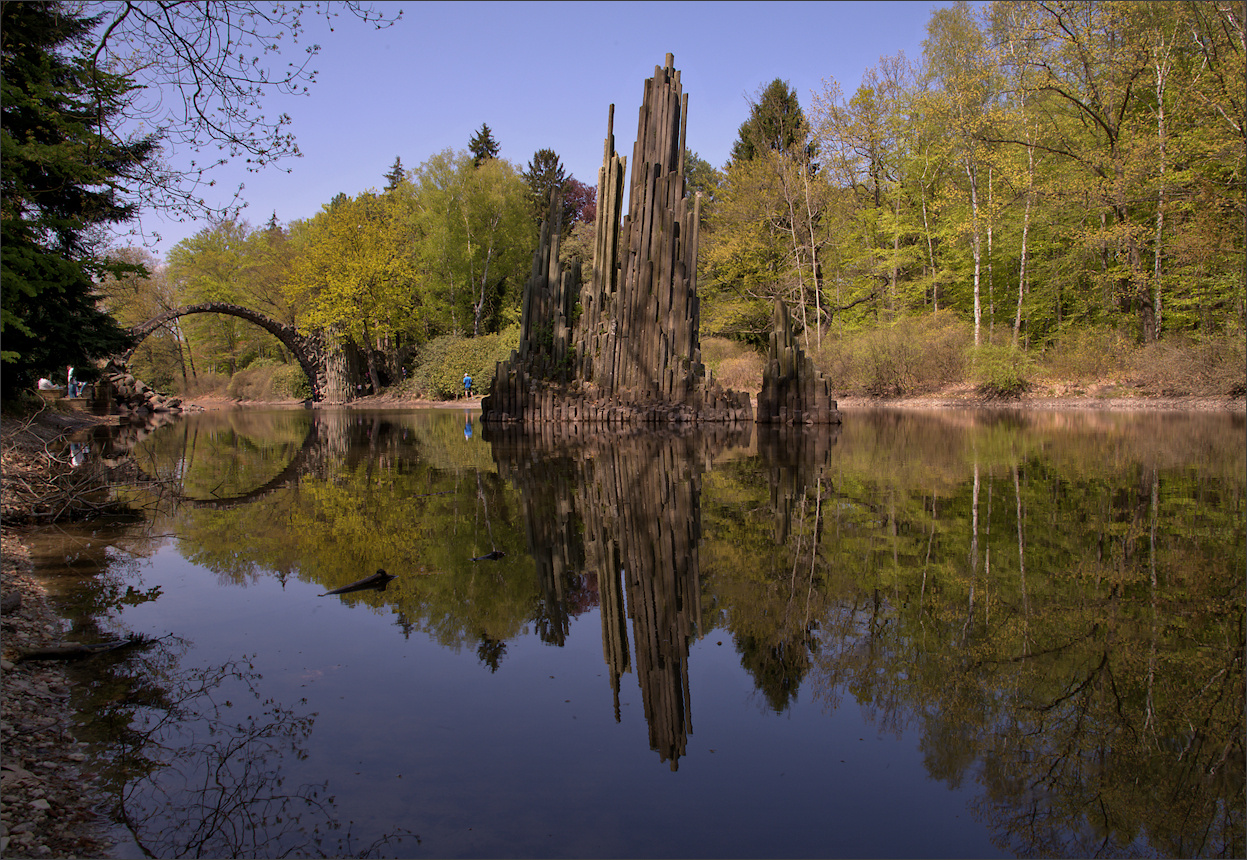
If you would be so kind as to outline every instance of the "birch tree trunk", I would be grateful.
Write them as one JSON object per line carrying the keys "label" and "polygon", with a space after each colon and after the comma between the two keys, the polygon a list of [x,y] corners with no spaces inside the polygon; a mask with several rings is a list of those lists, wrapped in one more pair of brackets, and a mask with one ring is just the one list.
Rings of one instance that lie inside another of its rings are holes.
{"label": "birch tree trunk", "polygon": [[1021,236],[1018,290],[1013,332],[1013,347],[1018,346],[1022,316],[1022,310],[1025,291],[1027,267],[1027,245],[1029,224],[1033,197],[1034,163],[1034,146],[1027,145],[1027,185],[1023,224]]}
{"label": "birch tree trunk", "polygon": [[972,249],[974,265],[973,272],[973,305],[974,327],[974,342],[977,347],[981,344],[981,320],[982,316],[980,278],[981,274],[981,241],[979,227],[979,216],[977,192],[977,172],[974,168],[971,161],[967,160],[965,164],[965,170],[970,182],[972,213]]}

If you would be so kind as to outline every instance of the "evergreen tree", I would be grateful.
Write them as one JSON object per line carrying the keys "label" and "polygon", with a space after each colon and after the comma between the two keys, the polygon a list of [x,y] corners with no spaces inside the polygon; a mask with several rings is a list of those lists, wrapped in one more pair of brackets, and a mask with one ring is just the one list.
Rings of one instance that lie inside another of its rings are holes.
{"label": "evergreen tree", "polygon": [[483,123],[481,127],[471,138],[469,144],[469,149],[473,156],[473,166],[478,167],[488,159],[496,158],[501,150],[497,141],[493,138],[492,133],[487,124]]}
{"label": "evergreen tree", "polygon": [[401,163],[401,157],[396,156],[396,160],[390,169],[385,175],[386,182],[385,191],[392,191],[397,188],[400,183],[404,181],[406,174]]}
{"label": "evergreen tree", "polygon": [[802,153],[807,164],[816,157],[816,144],[807,143],[808,127],[796,94],[786,82],[777,78],[766,87],[751,106],[750,116],[741,126],[730,153],[730,161],[734,163],[751,160],[767,149],[781,153],[789,153],[796,149]]}
{"label": "evergreen tree", "polygon": [[88,368],[93,360],[114,354],[129,344],[129,335],[99,307],[95,282],[104,276],[142,271],[142,266],[109,259],[96,247],[100,229],[127,221],[136,213],[119,198],[119,190],[152,155],[157,141],[151,136],[120,142],[105,137],[100,129],[122,110],[133,87],[126,78],[96,69],[74,51],[97,23],[56,2],[4,2],[0,7],[0,60],[2,227],[0,262],[4,287],[0,311],[0,331],[3,335],[3,389],[7,394],[32,384],[38,375],[62,372],[67,364]]}
{"label": "evergreen tree", "polygon": [[[529,162],[527,170],[520,173],[528,187],[529,205],[535,221],[540,222],[547,214],[552,189],[564,186],[567,178],[559,157],[553,150],[544,148],[537,151]],[[570,227],[573,218],[571,202],[564,199],[563,227]]]}

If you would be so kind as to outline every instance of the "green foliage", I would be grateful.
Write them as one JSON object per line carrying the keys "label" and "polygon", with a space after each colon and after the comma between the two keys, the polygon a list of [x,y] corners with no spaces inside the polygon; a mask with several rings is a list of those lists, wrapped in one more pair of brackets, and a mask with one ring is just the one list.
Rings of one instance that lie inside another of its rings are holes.
{"label": "green foliage", "polygon": [[297,364],[284,364],[272,359],[260,358],[232,376],[225,389],[230,396],[246,400],[262,401],[273,400],[306,399],[310,397],[311,390],[306,376]]}
{"label": "green foliage", "polygon": [[69,365],[87,368],[93,360],[114,354],[129,344],[129,338],[112,317],[98,309],[96,280],[106,274],[119,275],[133,268],[105,257],[97,250],[97,231],[129,220],[135,212],[121,198],[124,185],[152,156],[157,145],[154,137],[139,137],[121,144],[102,133],[124,107],[134,87],[126,78],[96,69],[76,51],[96,22],[58,4],[5,2],[0,9],[0,102],[3,114],[0,124],[0,183],[2,187],[0,261],[4,288],[0,300],[0,331],[3,335],[3,390],[7,395]]}
{"label": "green foliage", "polygon": [[[520,174],[527,186],[529,205],[534,222],[539,223],[546,218],[549,210],[551,193],[556,188],[562,188],[567,178],[564,167],[555,151],[543,148],[536,151],[525,170]],[[563,210],[563,226],[568,229],[572,223],[572,201],[564,199]]]}
{"label": "green foliage", "polygon": [[284,398],[305,400],[311,398],[311,387],[306,374],[298,364],[288,364],[280,367],[275,370],[272,377],[272,389],[275,396],[280,399]]}
{"label": "green foliage", "polygon": [[818,146],[808,139],[808,127],[796,94],[787,82],[777,78],[759,92],[757,99],[750,105],[750,116],[740,127],[737,138],[731,149],[730,162],[735,163],[750,160],[767,151],[796,154],[807,163],[815,157]]}
{"label": "green foliage", "polygon": [[1033,365],[1026,353],[1017,347],[984,344],[970,349],[972,374],[977,383],[976,388],[979,394],[989,398],[1009,399],[1018,397],[1030,388]]}
{"label": "green foliage", "polygon": [[968,324],[946,312],[936,315],[903,317],[890,324],[825,341],[822,350],[816,353],[820,369],[830,377],[834,389],[847,393],[880,396],[893,396],[919,394],[964,381],[967,351],[972,342],[972,330]]}
{"label": "green foliage", "polygon": [[386,181],[385,191],[394,191],[406,178],[406,171],[402,168],[401,157],[396,157],[394,163],[384,177]]}
{"label": "green foliage", "polygon": [[1121,374],[1129,365],[1129,359],[1135,348],[1131,338],[1114,329],[1102,326],[1076,327],[1071,326],[1044,350],[1043,364],[1048,373],[1060,379],[1101,379]]}
{"label": "green foliage", "polygon": [[420,352],[412,378],[417,388],[433,399],[455,399],[463,394],[463,377],[465,372],[473,378],[473,390],[485,395],[490,393],[498,362],[506,360],[519,346],[519,327],[514,326],[498,334],[468,338],[452,335],[436,338],[424,346]]}
{"label": "green foliage", "polygon": [[480,129],[475,132],[469,142],[469,150],[473,158],[472,163],[474,167],[479,167],[488,160],[498,157],[500,150],[500,146],[494,138],[490,129],[487,124],[483,123]]}
{"label": "green foliage", "polygon": [[[251,228],[244,222],[229,220],[206,227],[195,235],[177,243],[168,253],[168,278],[172,282],[178,305],[214,301],[253,306],[257,304],[245,290],[245,275],[248,265],[248,238]],[[246,363],[246,354],[257,350],[260,340],[271,340],[271,336],[237,317],[219,314],[190,315],[179,322],[187,341],[192,344],[200,364],[208,364],[218,371],[231,374]]]}
{"label": "green foliage", "polygon": [[513,164],[493,157],[476,168],[466,154],[446,150],[430,158],[413,172],[413,227],[417,231],[422,311],[436,319],[435,333],[483,334],[496,332],[518,318],[521,289],[531,264],[537,228],[528,215],[525,184]]}
{"label": "green foliage", "polygon": [[[1247,294],[1242,200],[1247,190],[1247,141],[1242,132],[1244,92],[1243,16],[1207,4],[1147,3],[1027,4],[999,2],[977,7],[960,3],[933,13],[920,63],[888,56],[862,74],[861,85],[847,99],[833,80],[813,98],[810,128],[818,145],[819,170],[802,173],[796,121],[799,105],[782,81],[773,82],[751,107],[702,233],[699,267],[703,335],[763,341],[771,297],[782,296],[816,343],[821,329],[848,340],[854,332],[891,324],[900,317],[948,311],[974,324],[978,343],[1016,342],[1038,359],[1066,362],[1055,374],[1121,374],[1135,345],[1244,329]],[[885,332],[872,349],[863,340],[845,373],[858,389],[894,392],[911,387]],[[1160,362],[1164,350],[1145,350]]]}

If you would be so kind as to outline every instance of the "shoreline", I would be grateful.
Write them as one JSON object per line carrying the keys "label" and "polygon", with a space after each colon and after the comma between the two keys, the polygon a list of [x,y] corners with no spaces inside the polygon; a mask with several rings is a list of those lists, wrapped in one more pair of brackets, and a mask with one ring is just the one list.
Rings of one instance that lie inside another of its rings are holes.
{"label": "shoreline", "polygon": [[[955,391],[925,395],[894,397],[845,396],[836,399],[838,409],[853,411],[876,409],[923,410],[959,409],[1062,411],[1173,412],[1223,412],[1247,414],[1247,396],[1241,395],[1149,395],[1123,396],[1115,392],[1083,394],[1026,395],[1010,399],[981,397],[970,391]],[[330,407],[311,406],[300,400],[270,401],[251,401],[219,396],[188,398],[183,404],[186,412],[260,408],[343,408],[348,409],[439,408],[446,409],[479,408],[483,398],[479,395],[455,400],[440,401],[406,395],[381,393]],[[756,408],[756,395],[751,396]]]}
{"label": "shoreline", "polygon": [[[107,817],[98,810],[102,794],[93,789],[85,747],[73,736],[69,678],[63,665],[52,662],[14,662],[20,651],[57,644],[64,635],[67,623],[52,610],[46,590],[35,576],[20,526],[13,524],[12,498],[6,498],[0,530],[3,598],[3,656],[0,667],[4,695],[0,700],[0,732],[5,750],[2,771],[3,809],[0,813],[0,855],[80,857],[102,856],[110,849]],[[1240,396],[1123,397],[1107,387],[1102,391],[1072,395],[1025,395],[1016,399],[983,399],[966,390],[906,398],[839,397],[838,408],[847,413],[875,410],[922,411],[979,409],[999,411],[1214,412],[1247,415],[1247,398]],[[120,421],[120,416],[48,410],[27,421],[3,417],[5,495],[11,496],[11,477],[49,469],[47,447],[84,429]],[[441,402],[384,392],[342,405],[347,409],[479,409],[481,396]],[[184,412],[274,408],[309,408],[304,401],[244,401],[220,395],[184,400]]]}

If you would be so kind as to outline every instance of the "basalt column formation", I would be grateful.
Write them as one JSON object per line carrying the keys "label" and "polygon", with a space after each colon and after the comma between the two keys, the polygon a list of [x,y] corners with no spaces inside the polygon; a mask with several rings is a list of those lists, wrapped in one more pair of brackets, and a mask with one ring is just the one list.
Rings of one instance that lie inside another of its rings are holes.
{"label": "basalt column formation", "polygon": [[[709,378],[701,361],[696,273],[700,200],[685,197],[684,146],[688,102],[671,54],[645,83],[628,188],[628,214],[622,218],[627,161],[615,152],[611,106],[598,185],[598,209],[592,277],[579,289],[580,312],[572,327],[572,347],[542,366],[530,347],[498,366],[492,395],[481,404],[483,421],[530,423],[564,421],[618,424],[752,421],[749,394],[724,390]],[[526,289],[522,344],[541,342],[557,340],[560,324],[573,314],[562,272],[539,278],[539,259]],[[554,251],[538,249],[537,258],[557,260],[557,231],[552,231]],[[527,297],[542,289],[554,291],[548,300]]]}
{"label": "basalt column formation", "polygon": [[762,389],[758,396],[757,419],[758,423],[795,424],[841,424],[841,418],[836,401],[831,398],[831,383],[815,367],[813,361],[803,352],[793,332],[791,320],[786,304],[778,298],[774,305],[772,331],[770,337],[768,362],[764,372]]}

